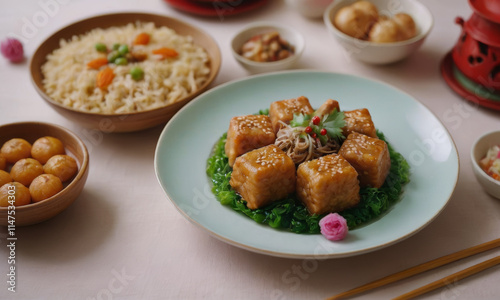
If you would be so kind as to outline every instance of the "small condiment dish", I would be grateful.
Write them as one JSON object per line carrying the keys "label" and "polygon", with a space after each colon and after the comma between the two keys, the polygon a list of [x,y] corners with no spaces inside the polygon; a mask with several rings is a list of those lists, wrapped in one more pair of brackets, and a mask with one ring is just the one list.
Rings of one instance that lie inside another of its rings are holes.
{"label": "small condiment dish", "polygon": [[89,155],[86,147],[83,141],[71,131],[60,126],[48,123],[36,122],[20,122],[0,125],[0,145],[13,138],[23,138],[31,144],[40,137],[47,136],[51,136],[60,140],[65,147],[66,153],[71,156],[76,160],[78,167],[78,171],[71,181],[65,184],[63,190],[49,198],[38,202],[14,207],[15,214],[9,214],[9,210],[14,210],[7,207],[0,207],[0,226],[6,226],[10,225],[21,226],[36,224],[49,219],[59,214],[72,204],[82,191],[87,179],[89,170]]}
{"label": "small condiment dish", "polygon": [[487,193],[495,198],[500,199],[500,181],[496,180],[490,176],[483,170],[479,164],[479,161],[486,156],[487,151],[493,146],[500,145],[500,131],[493,131],[485,134],[481,136],[476,140],[472,146],[471,151],[471,158],[473,171],[478,181]]}
{"label": "small condiment dish", "polygon": [[[259,22],[248,25],[231,38],[231,50],[233,55],[237,61],[251,73],[261,73],[284,70],[291,68],[299,59],[304,51],[305,45],[304,37],[296,29],[279,24],[264,22]],[[245,42],[258,35],[274,31],[278,32],[281,38],[289,42],[294,48],[294,54],[284,59],[271,62],[259,62],[248,59],[242,56],[240,53],[241,48]]]}
{"label": "small condiment dish", "polygon": [[377,7],[379,14],[391,17],[395,14],[400,13],[406,13],[412,17],[417,28],[417,35],[407,40],[389,43],[378,43],[359,39],[350,36],[340,31],[334,24],[334,20],[337,12],[345,6],[351,5],[359,0],[336,0],[327,8],[323,16],[324,22],[328,30],[341,45],[345,50],[347,56],[366,63],[380,65],[393,63],[401,60],[409,56],[421,47],[433,26],[433,17],[429,10],[422,4],[415,0],[402,0],[398,1],[388,0],[371,0],[369,1]]}

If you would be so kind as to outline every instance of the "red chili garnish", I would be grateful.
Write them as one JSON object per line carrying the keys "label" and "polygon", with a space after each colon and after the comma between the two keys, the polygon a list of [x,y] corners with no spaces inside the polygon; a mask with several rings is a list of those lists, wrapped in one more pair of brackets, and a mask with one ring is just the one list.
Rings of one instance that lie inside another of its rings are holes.
{"label": "red chili garnish", "polygon": [[312,132],[312,128],[309,126],[308,125],[305,129],[306,134],[307,133],[311,133]]}
{"label": "red chili garnish", "polygon": [[312,121],[314,125],[318,125],[320,122],[320,117],[318,116],[314,116],[312,119]]}
{"label": "red chili garnish", "polygon": [[324,127],[322,130],[321,128],[320,134],[322,135],[326,135],[327,133],[327,131]]}

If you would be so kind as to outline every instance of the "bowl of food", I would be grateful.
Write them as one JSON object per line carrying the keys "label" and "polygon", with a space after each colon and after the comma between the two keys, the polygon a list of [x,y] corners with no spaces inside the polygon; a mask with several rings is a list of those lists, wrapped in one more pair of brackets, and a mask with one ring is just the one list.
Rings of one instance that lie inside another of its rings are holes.
{"label": "bowl of food", "polygon": [[237,33],[231,40],[231,47],[232,53],[236,60],[251,73],[260,73],[283,70],[291,68],[298,61],[302,54],[305,46],[304,38],[299,32],[292,28],[279,24],[263,22],[257,22],[249,25]]}
{"label": "bowl of food", "polygon": [[71,131],[57,125],[39,122],[21,122],[0,125],[0,225],[4,226],[13,225],[21,226],[35,224],[50,219],[63,211],[72,204],[80,194],[88,177],[89,163],[89,154],[83,141]]}
{"label": "bowl of food", "polygon": [[39,45],[30,62],[31,79],[36,90],[45,101],[60,114],[84,126],[108,132],[128,132],[141,130],[165,123],[183,106],[195,97],[207,89],[216,77],[220,67],[221,57],[218,45],[207,33],[187,23],[169,17],[145,13],[115,13],[88,18],[69,25],[56,32]]}
{"label": "bowl of food", "polygon": [[367,1],[349,0],[339,0],[333,2],[326,10],[324,14],[324,22],[328,30],[343,47],[347,55],[365,63],[376,64],[387,64],[399,61],[409,56],[421,47],[433,26],[433,17],[429,10],[420,2],[412,0],[400,0],[395,6],[392,0],[371,0]]}
{"label": "bowl of food", "polygon": [[478,138],[471,148],[471,160],[474,173],[478,181],[487,193],[500,200],[500,131],[493,131],[485,134]]}

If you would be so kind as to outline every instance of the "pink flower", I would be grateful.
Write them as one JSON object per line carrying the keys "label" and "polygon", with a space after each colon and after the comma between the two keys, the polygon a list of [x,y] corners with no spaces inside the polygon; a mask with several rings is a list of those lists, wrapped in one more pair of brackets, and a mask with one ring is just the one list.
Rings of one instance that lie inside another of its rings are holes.
{"label": "pink flower", "polygon": [[24,58],[24,54],[23,47],[21,43],[21,42],[16,39],[12,38],[7,38],[5,41],[1,42],[0,46],[0,50],[3,55],[9,60],[14,63],[21,62]]}
{"label": "pink flower", "polygon": [[321,232],[327,239],[332,241],[336,241],[344,239],[348,232],[348,228],[346,220],[342,216],[337,213],[330,213],[321,219],[319,222]]}

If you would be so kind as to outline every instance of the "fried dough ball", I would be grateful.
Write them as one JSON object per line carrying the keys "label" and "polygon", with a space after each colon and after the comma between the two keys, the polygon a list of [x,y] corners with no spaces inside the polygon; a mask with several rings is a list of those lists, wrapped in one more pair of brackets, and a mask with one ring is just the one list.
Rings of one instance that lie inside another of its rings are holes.
{"label": "fried dough ball", "polygon": [[334,20],[334,24],[339,30],[348,35],[353,37],[362,39],[366,37],[367,32],[374,22],[376,22],[378,14],[374,15],[370,12],[352,7],[351,5],[341,8],[336,14]]}
{"label": "fried dough ball", "polygon": [[393,20],[398,24],[399,28],[400,36],[400,40],[405,40],[413,38],[416,34],[417,28],[416,30],[416,25],[412,17],[409,15],[405,13],[399,13],[395,15],[394,14]]}
{"label": "fried dough ball", "polygon": [[29,188],[29,192],[33,201],[34,202],[38,202],[51,197],[56,194],[60,192],[63,188],[62,182],[57,176],[50,174],[42,174],[34,179],[31,184]]}
{"label": "fried dough ball", "polygon": [[376,20],[378,17],[378,10],[376,6],[370,2],[368,1],[358,1],[350,5],[354,8],[363,11],[365,14],[373,16]]}
{"label": "fried dough ball", "polygon": [[29,204],[31,202],[31,198],[30,193],[28,188],[18,182],[11,182],[4,185],[0,187],[0,207],[7,207],[12,205],[8,202],[14,200],[14,206],[20,206]]}
{"label": "fried dough ball", "polygon": [[34,142],[31,151],[31,156],[36,159],[41,163],[44,164],[53,156],[59,154],[65,154],[64,146],[62,142],[58,139],[50,136],[46,136],[38,139]]}
{"label": "fried dough ball", "polygon": [[52,174],[58,177],[63,182],[67,181],[75,175],[78,170],[77,164],[74,158],[70,156],[66,155],[56,155],[51,157],[43,167],[44,172],[48,174]]}
{"label": "fried dough ball", "polygon": [[3,154],[2,156],[0,152],[0,170],[5,170],[7,165],[7,161],[6,160],[4,156],[3,158]]}
{"label": "fried dough ball", "polygon": [[11,175],[7,172],[3,170],[0,170],[0,187],[7,183],[11,182],[13,181]]}
{"label": "fried dough ball", "polygon": [[13,138],[4,143],[0,151],[2,155],[8,163],[15,163],[19,160],[25,158],[29,158],[31,155],[31,151],[32,147],[30,143],[23,139],[19,138]]}
{"label": "fried dough ball", "polygon": [[381,43],[388,43],[395,42],[399,41],[400,32],[399,27],[395,21],[391,19],[386,19],[388,20],[383,20],[379,21],[374,24],[369,32],[369,40],[374,42]]}
{"label": "fried dough ball", "polygon": [[11,170],[10,174],[13,180],[19,182],[28,187],[35,178],[43,173],[43,168],[42,164],[38,161],[32,158],[26,158],[18,161],[14,164]]}
{"label": "fried dough ball", "polygon": [[380,15],[377,21],[389,20],[390,18],[388,16],[384,15]]}

